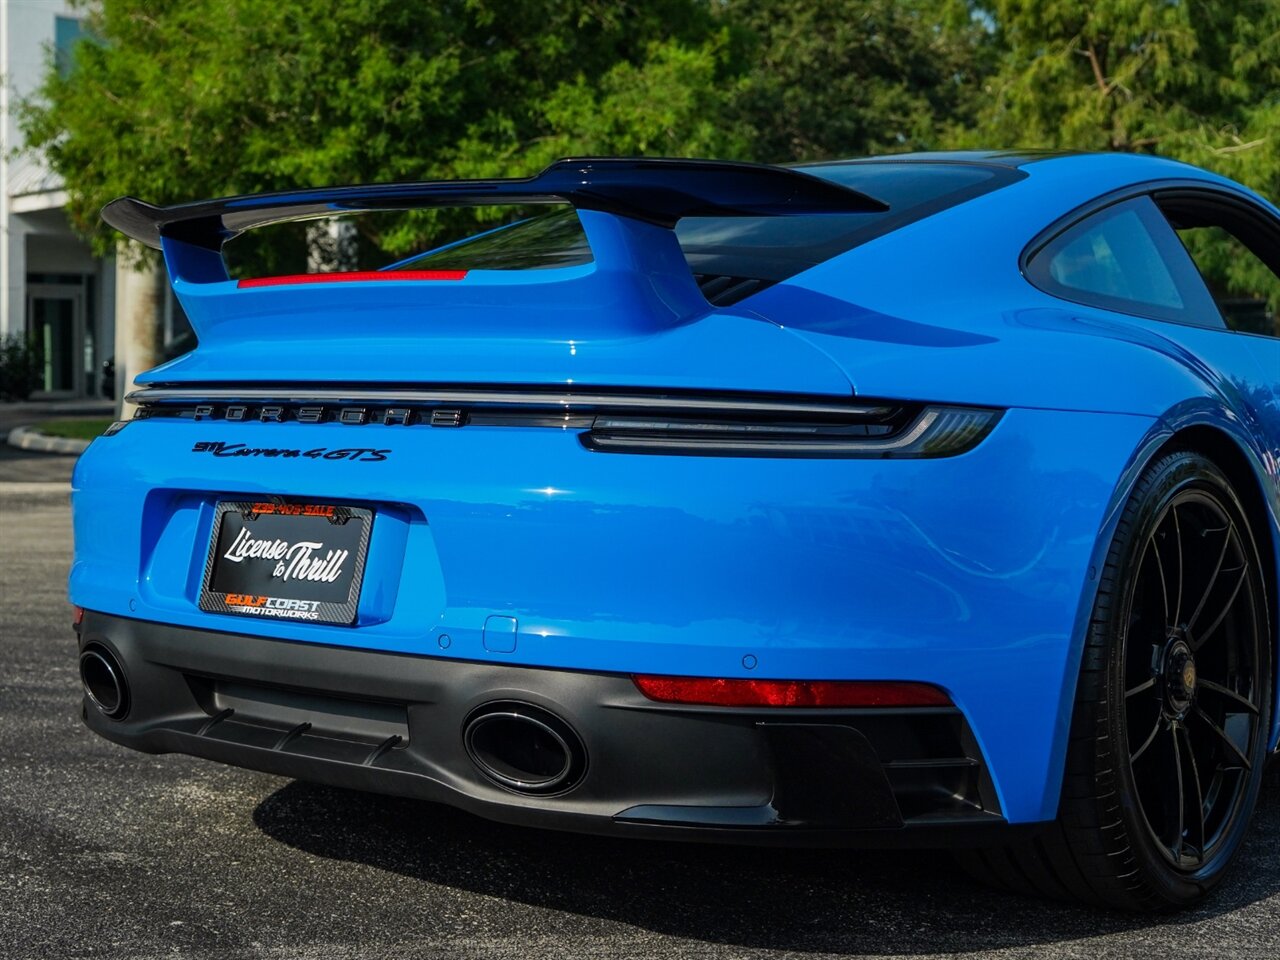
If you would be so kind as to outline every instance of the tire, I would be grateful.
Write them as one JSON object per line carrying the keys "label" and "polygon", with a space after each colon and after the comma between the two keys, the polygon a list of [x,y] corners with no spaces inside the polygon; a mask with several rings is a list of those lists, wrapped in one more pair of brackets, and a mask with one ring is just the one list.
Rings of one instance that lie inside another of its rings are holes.
{"label": "tire", "polygon": [[1197,904],[1220,881],[1243,841],[1259,792],[1265,762],[1272,701],[1272,637],[1259,552],[1239,500],[1225,475],[1210,461],[1194,451],[1177,451],[1163,455],[1146,469],[1124,509],[1106,559],[1086,637],[1074,707],[1057,821],[1030,841],[956,854],[962,865],[978,879],[1003,889],[1133,911],[1171,910]]}

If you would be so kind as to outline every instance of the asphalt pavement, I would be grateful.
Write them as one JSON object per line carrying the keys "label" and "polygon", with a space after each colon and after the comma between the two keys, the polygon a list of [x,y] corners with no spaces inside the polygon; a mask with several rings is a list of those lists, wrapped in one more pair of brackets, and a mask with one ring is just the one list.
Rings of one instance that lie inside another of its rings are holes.
{"label": "asphalt pavement", "polygon": [[372,796],[228,768],[187,757],[140,755],[99,739],[83,728],[65,578],[72,548],[65,489],[56,477],[70,466],[56,458],[16,473],[0,458],[0,958],[297,958],[848,957],[1280,957],[1280,771],[1271,770],[1252,833],[1230,880],[1203,908],[1170,918],[1131,917],[989,892],[964,877],[945,854],[922,852],[779,851],[585,838],[496,825],[432,804]]}

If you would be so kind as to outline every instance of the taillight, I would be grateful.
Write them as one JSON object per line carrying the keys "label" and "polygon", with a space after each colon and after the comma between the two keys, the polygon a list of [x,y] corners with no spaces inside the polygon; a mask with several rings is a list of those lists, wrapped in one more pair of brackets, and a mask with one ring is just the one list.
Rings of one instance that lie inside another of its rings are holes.
{"label": "taillight", "polygon": [[866,414],[816,420],[797,417],[729,420],[675,416],[611,414],[597,416],[590,430],[581,435],[582,444],[597,452],[678,455],[846,458],[924,458],[956,456],[973,448],[989,434],[1001,417],[998,409],[931,405],[915,410],[905,407],[881,406]]}
{"label": "taillight", "polygon": [[637,675],[632,678],[637,688],[649,699],[661,702],[700,705],[744,707],[898,707],[951,706],[951,699],[940,688],[925,683],[890,681],[816,681],[674,677]]}

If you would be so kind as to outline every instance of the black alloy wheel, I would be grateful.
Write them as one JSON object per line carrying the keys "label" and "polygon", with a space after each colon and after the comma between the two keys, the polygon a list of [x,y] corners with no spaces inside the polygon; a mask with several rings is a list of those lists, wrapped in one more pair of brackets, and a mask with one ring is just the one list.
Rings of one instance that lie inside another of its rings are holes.
{"label": "black alloy wheel", "polygon": [[1164,910],[1188,906],[1202,899],[1221,879],[1241,845],[1258,796],[1267,749],[1272,700],[1272,630],[1261,557],[1246,514],[1228,479],[1214,463],[1194,451],[1178,451],[1158,457],[1137,483],[1118,524],[1099,584],[1083,653],[1058,820],[1033,840],[961,855],[961,862],[976,876],[1006,888],[1132,910]]}
{"label": "black alloy wheel", "polygon": [[1178,491],[1165,506],[1140,558],[1124,644],[1125,711],[1129,769],[1148,833],[1172,866],[1192,874],[1224,852],[1235,822],[1245,812],[1263,710],[1258,672],[1266,618],[1251,571],[1257,560],[1225,503],[1211,493],[1193,486]]}

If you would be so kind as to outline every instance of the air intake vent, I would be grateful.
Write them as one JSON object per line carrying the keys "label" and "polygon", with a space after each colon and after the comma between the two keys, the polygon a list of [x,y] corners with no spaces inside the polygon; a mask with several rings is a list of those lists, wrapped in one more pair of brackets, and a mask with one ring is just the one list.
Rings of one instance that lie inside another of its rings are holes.
{"label": "air intake vent", "polygon": [[708,274],[694,274],[695,279],[703,295],[712,305],[722,307],[731,305],[772,285],[774,281],[760,279]]}

